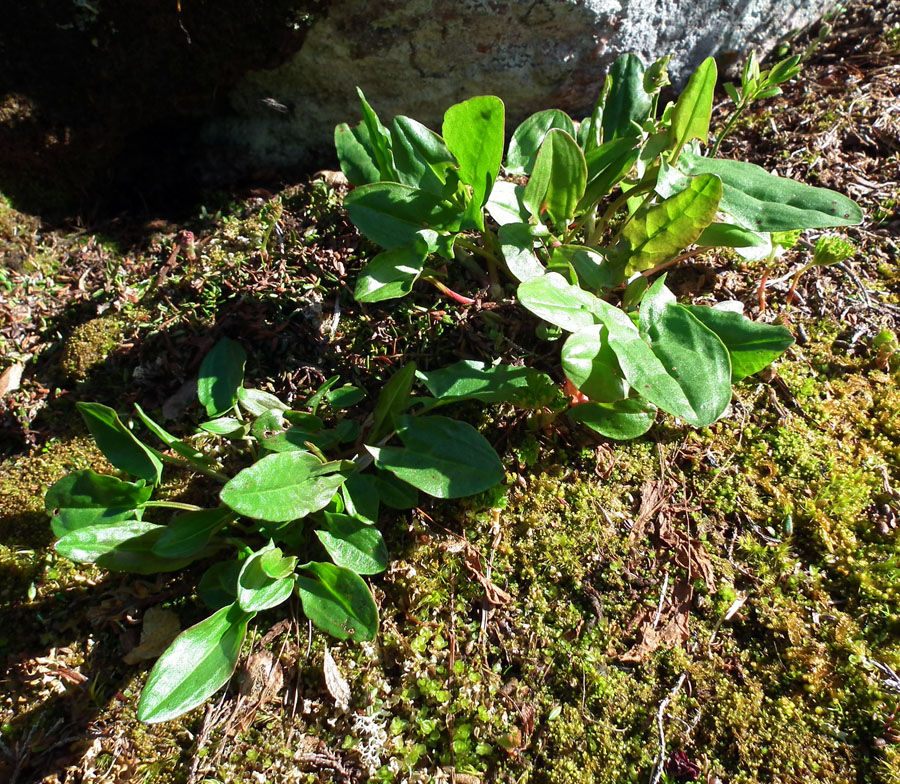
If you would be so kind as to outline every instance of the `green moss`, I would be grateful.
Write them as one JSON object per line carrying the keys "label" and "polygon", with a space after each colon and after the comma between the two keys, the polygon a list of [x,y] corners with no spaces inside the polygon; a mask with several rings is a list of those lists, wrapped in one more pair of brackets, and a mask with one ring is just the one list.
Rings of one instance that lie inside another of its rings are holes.
{"label": "green moss", "polygon": [[126,324],[119,315],[109,315],[88,321],[75,327],[65,343],[60,358],[60,368],[67,378],[74,381],[81,381],[85,379],[108,359],[109,355],[119,347],[126,331]]}

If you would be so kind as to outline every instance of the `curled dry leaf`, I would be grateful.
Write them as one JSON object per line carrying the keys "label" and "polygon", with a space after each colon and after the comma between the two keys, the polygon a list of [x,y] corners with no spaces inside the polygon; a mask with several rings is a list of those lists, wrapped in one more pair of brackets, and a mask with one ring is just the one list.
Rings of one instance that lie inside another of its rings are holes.
{"label": "curled dry leaf", "polygon": [[132,665],[141,661],[158,658],[181,631],[180,623],[178,617],[174,611],[160,606],[154,606],[147,609],[144,615],[139,645],[127,653],[123,658],[126,664]]}
{"label": "curled dry leaf", "polygon": [[334,699],[338,707],[345,709],[349,704],[351,696],[350,686],[340,671],[329,650],[326,646],[324,652],[323,670],[326,688]]}
{"label": "curled dry leaf", "polygon": [[250,656],[240,668],[239,681],[239,692],[244,697],[248,697],[258,702],[258,707],[272,700],[280,691],[284,684],[284,675],[283,670],[277,658],[271,652],[263,650]]}

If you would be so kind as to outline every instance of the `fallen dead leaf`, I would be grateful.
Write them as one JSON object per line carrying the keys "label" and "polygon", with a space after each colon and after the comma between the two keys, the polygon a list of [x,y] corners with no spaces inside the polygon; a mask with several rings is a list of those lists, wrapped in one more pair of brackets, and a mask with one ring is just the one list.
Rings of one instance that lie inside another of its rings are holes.
{"label": "fallen dead leaf", "polygon": [[655,623],[656,619],[656,610],[644,610],[637,620],[640,627],[640,639],[630,650],[619,656],[620,661],[630,663],[639,663],[660,647],[671,648],[688,640],[689,636],[688,622],[690,605],[693,598],[693,590],[690,580],[680,577],[674,584],[671,597],[660,616],[659,623]]}
{"label": "fallen dead leaf", "polygon": [[351,696],[351,692],[349,684],[343,676],[332,656],[328,647],[325,647],[323,669],[326,688],[334,699],[337,706],[345,709],[349,704]]}
{"label": "fallen dead leaf", "polygon": [[171,610],[157,605],[147,609],[144,614],[140,641],[139,645],[127,653],[123,658],[126,664],[132,665],[141,661],[158,658],[181,631],[180,622],[176,613]]}
{"label": "fallen dead leaf", "polygon": [[18,389],[20,385],[24,369],[24,364],[20,363],[14,363],[0,374],[0,397],[6,396],[5,395]]}

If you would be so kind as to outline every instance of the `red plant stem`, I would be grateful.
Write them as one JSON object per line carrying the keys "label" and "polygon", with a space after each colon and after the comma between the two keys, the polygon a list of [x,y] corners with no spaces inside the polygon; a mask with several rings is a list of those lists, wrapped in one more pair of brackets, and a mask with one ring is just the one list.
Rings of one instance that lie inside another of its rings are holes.
{"label": "red plant stem", "polygon": [[430,277],[426,277],[425,279],[433,285],[444,294],[460,304],[468,305],[472,305],[477,302],[473,299],[469,298],[454,291],[442,283]]}

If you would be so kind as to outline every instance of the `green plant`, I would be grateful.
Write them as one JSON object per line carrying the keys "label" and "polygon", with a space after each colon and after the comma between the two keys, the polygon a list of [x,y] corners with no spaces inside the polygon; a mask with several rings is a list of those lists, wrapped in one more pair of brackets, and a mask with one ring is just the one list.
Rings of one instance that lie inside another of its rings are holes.
{"label": "green plant", "polygon": [[[187,440],[176,439],[136,405],[137,419],[166,447],[164,452],[147,445],[109,407],[94,403],[77,404],[90,432],[109,463],[136,481],[79,469],[51,486],[44,500],[61,555],[80,563],[93,563],[102,568],[144,574],[177,571],[192,563],[230,550],[232,559],[213,562],[199,581],[196,592],[213,614],[180,634],[155,664],[141,696],[138,717],[150,723],[171,719],[201,704],[231,677],[249,623],[256,613],[278,606],[296,592],[307,617],[320,629],[342,639],[372,640],[379,624],[376,604],[362,576],[383,572],[389,562],[384,540],[375,525],[381,504],[398,509],[417,506],[419,491],[442,499],[478,494],[504,480],[504,467],[489,442],[470,425],[434,412],[459,400],[506,401],[526,407],[549,405],[558,392],[549,378],[531,369],[468,362],[418,375],[412,362],[397,372],[384,386],[372,410],[355,419],[346,412],[364,401],[365,391],[331,378],[306,399],[302,409],[292,410],[271,393],[243,386],[245,354],[239,343],[223,337],[201,363],[197,387],[199,401],[209,418],[198,426],[206,440],[223,439],[212,453],[229,455],[225,466]],[[211,507],[151,498],[167,463],[189,469],[222,484]],[[143,520],[146,509],[175,510],[167,525]],[[417,377],[432,395],[412,397]],[[319,414],[323,406],[332,412],[330,427]],[[233,462],[245,466],[232,475],[226,471]]]}
{"label": "green plant", "polygon": [[853,243],[838,236],[821,236],[814,247],[812,260],[800,268],[794,275],[787,298],[788,303],[792,301],[796,287],[801,276],[810,269],[817,266],[829,266],[839,264],[852,256],[856,252],[856,247]]}
{"label": "green plant", "polygon": [[[519,303],[553,327],[571,334],[562,347],[562,368],[579,401],[569,416],[612,438],[632,438],[647,431],[658,407],[696,426],[708,425],[724,413],[731,396],[731,381],[761,370],[793,342],[785,328],[755,323],[727,309],[678,305],[661,278],[648,288],[648,276],[710,247],[731,247],[759,258],[776,256],[779,233],[859,223],[863,214],[854,202],[834,192],[780,178],[748,163],[703,156],[699,145],[707,143],[717,71],[712,58],[701,64],[676,102],[656,114],[660,88],[667,83],[665,58],[647,69],[635,55],[617,59],[592,114],[578,125],[562,111],[546,110],[529,117],[513,133],[504,161],[507,180],[500,176],[504,149],[504,106],[497,97],[480,96],[450,107],[444,116],[441,136],[408,117],[396,117],[388,131],[361,94],[363,121],[356,127],[338,125],[334,137],[342,169],[355,188],[344,200],[349,216],[364,235],[386,249],[362,270],[355,291],[358,301],[375,302],[405,295],[420,278],[463,302],[441,279],[440,267],[456,259],[470,266],[484,260],[494,296],[502,295],[501,272],[516,283]],[[764,73],[752,57],[739,89],[732,88],[736,116],[753,101],[776,94],[781,83],[797,72],[797,58],[789,58]]]}

